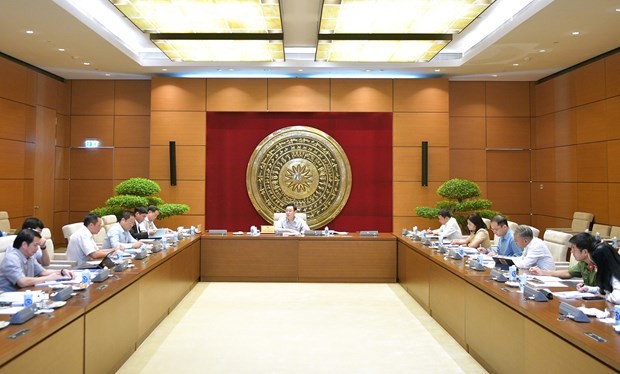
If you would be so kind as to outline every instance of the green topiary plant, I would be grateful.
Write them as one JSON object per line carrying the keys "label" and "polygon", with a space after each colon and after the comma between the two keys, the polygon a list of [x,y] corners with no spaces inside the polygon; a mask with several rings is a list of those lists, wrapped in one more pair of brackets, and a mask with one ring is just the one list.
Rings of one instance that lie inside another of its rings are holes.
{"label": "green topiary plant", "polygon": [[451,179],[442,184],[437,190],[437,194],[448,200],[441,200],[436,203],[436,207],[416,207],[416,215],[426,218],[432,219],[436,219],[440,210],[445,209],[449,210],[463,229],[466,225],[467,215],[475,212],[486,218],[491,218],[496,215],[501,213],[491,210],[492,202],[487,199],[477,199],[481,193],[477,184],[469,180],[457,179]]}
{"label": "green topiary plant", "polygon": [[131,178],[117,185],[115,189],[117,195],[109,198],[106,202],[106,206],[95,209],[91,211],[102,216],[112,214],[116,215],[118,219],[123,210],[128,210],[133,211],[134,207],[141,206],[146,207],[153,204],[159,208],[159,219],[183,214],[189,210],[189,206],[185,204],[166,203],[160,198],[154,195],[162,191],[160,187],[156,182],[149,179],[141,178]]}

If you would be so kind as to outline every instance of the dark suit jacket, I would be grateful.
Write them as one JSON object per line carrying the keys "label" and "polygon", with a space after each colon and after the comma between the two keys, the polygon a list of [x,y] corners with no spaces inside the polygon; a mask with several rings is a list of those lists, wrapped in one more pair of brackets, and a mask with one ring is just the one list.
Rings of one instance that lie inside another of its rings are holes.
{"label": "dark suit jacket", "polygon": [[147,239],[148,237],[149,236],[147,231],[142,232],[138,232],[138,223],[137,220],[130,230],[131,235],[136,239],[138,240],[143,239]]}

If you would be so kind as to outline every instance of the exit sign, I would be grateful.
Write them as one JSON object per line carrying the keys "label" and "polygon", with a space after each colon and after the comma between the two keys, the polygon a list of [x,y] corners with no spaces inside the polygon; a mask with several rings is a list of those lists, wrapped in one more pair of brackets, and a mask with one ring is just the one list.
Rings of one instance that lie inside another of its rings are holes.
{"label": "exit sign", "polygon": [[95,139],[89,139],[85,140],[84,146],[87,148],[98,148],[100,144],[100,141]]}

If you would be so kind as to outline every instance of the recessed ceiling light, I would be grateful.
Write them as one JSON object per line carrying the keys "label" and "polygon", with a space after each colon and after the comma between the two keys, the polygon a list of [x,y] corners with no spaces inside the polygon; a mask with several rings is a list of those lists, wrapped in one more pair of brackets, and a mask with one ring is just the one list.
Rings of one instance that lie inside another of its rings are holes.
{"label": "recessed ceiling light", "polygon": [[580,32],[579,31],[575,31],[571,33],[573,34],[571,35],[576,35],[574,36],[579,35],[580,35]]}
{"label": "recessed ceiling light", "polygon": [[108,77],[112,75],[110,73],[106,73],[106,74],[104,75]]}
{"label": "recessed ceiling light", "polygon": [[499,75],[495,74],[490,75],[493,77],[497,77]]}
{"label": "recessed ceiling light", "polygon": [[29,34],[34,34],[34,31],[32,30],[27,30],[26,33]]}
{"label": "recessed ceiling light", "polygon": [[615,10],[616,12],[620,12],[620,8],[616,8]]}
{"label": "recessed ceiling light", "polygon": [[86,66],[90,65],[90,62],[84,62],[83,65],[88,65]]}
{"label": "recessed ceiling light", "polygon": [[544,49],[540,49],[539,51],[540,53],[544,53],[547,51]]}
{"label": "recessed ceiling light", "polygon": [[227,69],[230,71],[234,71],[234,69],[230,68],[231,69]]}
{"label": "recessed ceiling light", "polygon": [[519,64],[518,63],[514,63],[511,65],[515,66],[519,66]]}
{"label": "recessed ceiling light", "polygon": [[63,52],[66,50],[63,48],[58,48],[58,51]]}
{"label": "recessed ceiling light", "polygon": [[299,72],[303,72],[303,69],[298,69]]}
{"label": "recessed ceiling light", "polygon": [[438,72],[442,71],[440,70],[442,69],[436,69],[433,71]]}
{"label": "recessed ceiling light", "polygon": [[160,69],[163,71],[167,71],[167,69],[165,68]]}

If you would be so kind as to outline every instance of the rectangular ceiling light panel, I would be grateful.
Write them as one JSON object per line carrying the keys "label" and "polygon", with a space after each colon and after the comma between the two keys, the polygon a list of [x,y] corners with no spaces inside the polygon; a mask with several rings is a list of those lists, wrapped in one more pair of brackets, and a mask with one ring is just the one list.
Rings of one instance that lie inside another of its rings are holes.
{"label": "rectangular ceiling light panel", "polygon": [[154,33],[282,33],[282,27],[279,0],[108,0],[143,32]]}
{"label": "rectangular ceiling light panel", "polygon": [[496,0],[324,0],[321,17],[319,34],[360,33],[364,34],[377,33],[437,33],[452,34],[459,33]]}
{"label": "rectangular ceiling light panel", "polygon": [[448,44],[449,40],[340,40],[326,41],[320,40],[318,46],[316,56],[316,61],[333,62],[428,62]]}
{"label": "rectangular ceiling light panel", "polygon": [[284,61],[284,48],[281,40],[272,41],[266,40],[152,40],[172,61],[199,62],[214,62],[218,61],[231,62],[280,62]]}

